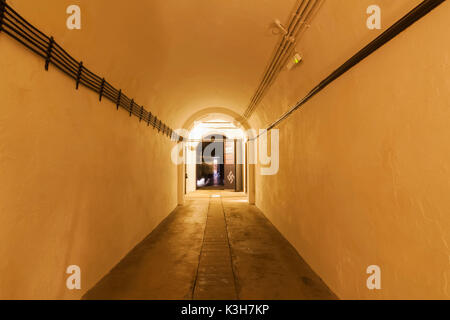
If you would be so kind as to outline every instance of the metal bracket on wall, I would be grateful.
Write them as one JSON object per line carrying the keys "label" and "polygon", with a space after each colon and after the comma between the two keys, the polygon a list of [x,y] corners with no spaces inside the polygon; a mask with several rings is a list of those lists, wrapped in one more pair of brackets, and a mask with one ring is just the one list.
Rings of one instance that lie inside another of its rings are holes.
{"label": "metal bracket on wall", "polygon": [[81,80],[81,77],[83,69],[83,63],[81,60],[79,64],[78,71],[76,81],[76,87],[77,91],[79,89],[79,85]]}
{"label": "metal bracket on wall", "polygon": [[116,103],[117,111],[119,108],[121,99],[122,91],[120,88],[118,95]]}
{"label": "metal bracket on wall", "polygon": [[5,2],[4,0],[0,0],[0,32],[2,31],[4,15],[5,13]]}
{"label": "metal bracket on wall", "polygon": [[102,101],[102,97],[105,85],[105,78],[102,78],[102,80],[99,96],[99,101]]}
{"label": "metal bracket on wall", "polygon": [[[6,0],[0,0],[0,32],[5,34],[18,42],[45,60],[45,70],[48,70],[50,63],[63,73],[76,81],[76,90],[82,85],[99,94],[99,101],[105,98],[116,104],[117,109],[121,107],[130,112],[130,116],[135,115],[141,121],[146,119],[149,126],[153,115],[146,111],[144,107],[140,107],[141,113],[134,112],[134,100],[131,100],[131,106],[128,105],[129,98],[120,90],[116,89],[103,78],[99,77],[84,66],[83,62],[79,62],[75,59],[56,42],[53,37],[48,36],[29,23],[18,13],[13,8],[7,4]],[[156,121],[153,125],[155,127]],[[162,122],[160,121],[159,127]]]}
{"label": "metal bracket on wall", "polygon": [[48,46],[47,55],[45,62],[45,70],[48,71],[50,62],[51,62],[51,56],[54,44],[54,38],[52,37],[50,37],[50,41]]}
{"label": "metal bracket on wall", "polygon": [[132,114],[132,113],[134,105],[134,101],[132,98],[130,105],[130,111],[129,115],[131,118]]}
{"label": "metal bracket on wall", "polygon": [[141,122],[143,114],[144,107],[142,105],[141,107],[139,119],[139,122]]}

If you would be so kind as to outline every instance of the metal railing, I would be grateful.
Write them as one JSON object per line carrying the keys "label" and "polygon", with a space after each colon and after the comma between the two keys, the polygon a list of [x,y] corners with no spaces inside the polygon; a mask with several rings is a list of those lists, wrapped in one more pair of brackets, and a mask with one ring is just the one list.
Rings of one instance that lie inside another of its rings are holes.
{"label": "metal railing", "polygon": [[54,66],[68,76],[75,80],[75,86],[77,90],[81,85],[99,94],[99,101],[105,98],[113,102],[118,110],[120,106],[129,113],[130,117],[133,115],[139,118],[139,120],[156,129],[163,134],[175,141],[179,141],[181,137],[175,133],[172,129],[150,112],[125,95],[122,91],[115,88],[104,78],[98,76],[85,67],[82,61],[78,61],[65,51],[53,38],[46,35],[28,22],[10,6],[6,2],[6,0],[0,0],[0,33],[5,33],[41,57],[45,60],[45,70],[49,70],[50,65]]}

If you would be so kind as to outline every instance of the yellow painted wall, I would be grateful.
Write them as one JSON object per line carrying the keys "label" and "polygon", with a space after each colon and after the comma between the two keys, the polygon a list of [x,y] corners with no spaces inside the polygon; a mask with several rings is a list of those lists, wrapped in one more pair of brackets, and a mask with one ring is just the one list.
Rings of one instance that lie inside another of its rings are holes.
{"label": "yellow painted wall", "polygon": [[[207,108],[225,108],[240,114],[253,93],[254,89],[278,39],[271,32],[269,25],[275,18],[286,20],[297,0],[226,0],[129,0],[122,2],[115,0],[7,0],[7,2],[29,21],[47,34],[52,36],[77,59],[81,59],[88,68],[111,81],[116,86],[133,95],[134,99],[148,108],[173,128],[181,128],[190,116]],[[66,7],[79,4],[81,11],[81,30],[67,30],[66,25]]]}
{"label": "yellow painted wall", "polygon": [[[449,279],[450,203],[448,199],[450,147],[449,111],[450,65],[448,34],[450,27],[450,5],[445,3],[321,92],[280,126],[280,172],[274,176],[260,176],[256,167],[256,203],[340,298],[450,298]],[[79,298],[167,215],[177,204],[177,169],[170,161],[171,142],[106,101],[99,103],[95,94],[83,88],[76,92],[74,82],[51,67],[49,72],[44,72],[44,62],[8,37],[0,36],[0,298]],[[47,0],[31,2],[27,0],[8,0],[24,17],[50,35],[78,59],[175,128],[182,125],[190,116],[207,107],[228,107],[238,114],[243,112],[277,38],[271,34],[268,26],[276,17],[284,21],[294,1],[226,1],[133,1],[121,7],[106,0]],[[417,4],[421,0],[326,0],[297,46],[305,61],[291,72],[283,71],[250,120],[251,128],[263,128],[283,113],[322,79],[381,32],[366,29],[366,7],[375,3],[381,6],[383,31]],[[82,291],[70,292],[65,288],[65,267],[77,263],[82,269]],[[69,31],[65,26],[65,8],[71,4],[82,5],[82,31]],[[365,286],[367,265],[378,264],[382,270],[382,291],[371,292]]]}
{"label": "yellow painted wall", "polygon": [[[176,205],[176,166],[171,163],[169,155],[174,142],[129,115],[122,109],[117,111],[114,104],[106,100],[100,103],[96,94],[82,87],[76,92],[74,82],[51,66],[49,72],[44,72],[44,61],[5,35],[0,34],[0,233],[0,299],[78,299],[89,289],[154,228]],[[80,265],[82,274],[82,290],[69,291],[66,287],[66,268],[70,265]],[[137,94],[145,95],[141,90]]]}
{"label": "yellow painted wall", "polygon": [[[450,199],[449,195],[450,185],[450,43],[447,38],[450,27],[450,3],[446,2],[329,86],[280,125],[280,170],[276,176],[261,176],[256,169],[256,203],[335,293],[341,298],[431,298],[450,299]],[[406,1],[326,0],[298,47],[304,58],[304,63],[290,72],[283,72],[251,120],[254,127],[263,127],[278,117],[337,67],[377,35],[380,31],[369,31],[365,25],[367,5],[377,3],[381,6],[383,30],[420,2]],[[366,288],[366,267],[373,264],[381,266],[381,291],[371,291]]]}

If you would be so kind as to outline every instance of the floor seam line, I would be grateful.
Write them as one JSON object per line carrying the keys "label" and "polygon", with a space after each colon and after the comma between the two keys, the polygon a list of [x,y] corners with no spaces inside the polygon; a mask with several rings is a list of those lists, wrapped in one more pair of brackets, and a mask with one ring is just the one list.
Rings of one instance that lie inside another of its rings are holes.
{"label": "floor seam line", "polygon": [[211,202],[211,198],[209,198],[208,202],[208,206],[207,210],[206,215],[204,230],[203,234],[202,243],[199,255],[197,268],[195,277],[192,290],[192,299],[190,300],[194,300],[195,290],[197,283],[198,276],[201,259],[204,245],[206,232],[207,226],[208,218]]}
{"label": "floor seam line", "polygon": [[221,204],[223,217],[225,224],[226,237],[229,251],[230,255],[230,259],[231,269],[233,275],[234,285],[236,295],[236,299],[239,300],[238,287],[237,285],[238,283],[234,268],[233,261],[232,253],[229,236],[227,220],[226,219],[225,210],[223,202],[223,198],[221,196]]}

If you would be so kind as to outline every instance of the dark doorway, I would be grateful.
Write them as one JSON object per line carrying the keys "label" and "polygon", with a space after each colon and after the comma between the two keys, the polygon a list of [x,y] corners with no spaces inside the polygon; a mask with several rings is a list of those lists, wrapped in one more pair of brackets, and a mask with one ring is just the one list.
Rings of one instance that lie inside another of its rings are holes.
{"label": "dark doorway", "polygon": [[204,137],[197,147],[196,152],[197,163],[196,166],[196,189],[231,190],[238,191],[242,191],[243,186],[242,175],[243,177],[242,151],[243,149],[242,140],[229,139],[225,136],[218,134],[214,134]]}
{"label": "dark doorway", "polygon": [[224,182],[224,142],[226,137],[222,135],[214,134],[203,138],[202,142],[197,147],[196,184],[197,189],[225,189]]}

